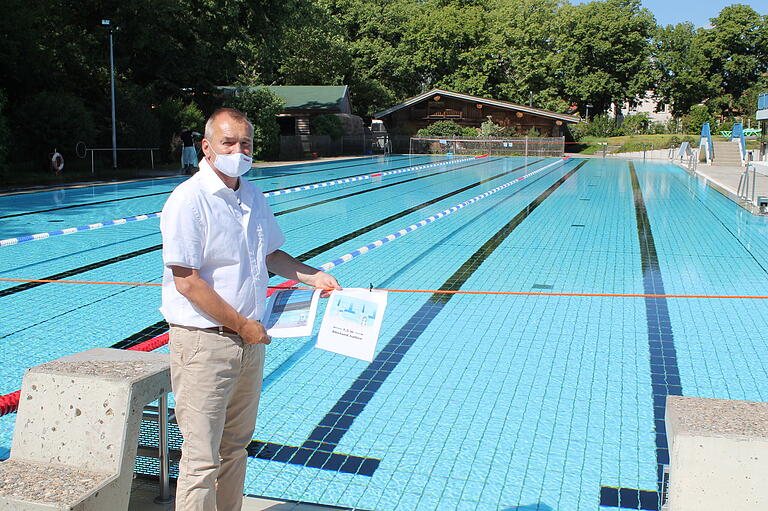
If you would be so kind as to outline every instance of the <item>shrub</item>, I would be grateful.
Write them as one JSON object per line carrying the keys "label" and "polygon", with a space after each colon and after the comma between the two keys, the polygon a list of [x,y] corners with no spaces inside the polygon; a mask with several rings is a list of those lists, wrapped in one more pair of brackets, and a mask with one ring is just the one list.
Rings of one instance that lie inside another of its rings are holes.
{"label": "shrub", "polygon": [[667,133],[676,134],[682,133],[682,123],[680,118],[671,118],[666,124]]}
{"label": "shrub", "polygon": [[688,114],[683,116],[682,120],[683,128],[686,133],[700,133],[702,127],[704,123],[709,122],[711,126],[713,123],[713,119],[711,114],[705,105],[694,105],[690,110]]}
{"label": "shrub", "polygon": [[450,120],[446,120],[444,121],[438,121],[425,128],[418,130],[417,135],[427,137],[445,137],[468,136],[477,136],[477,130],[470,127],[464,127]]}
{"label": "shrub", "polygon": [[718,125],[716,129],[713,129],[713,133],[715,133],[719,134],[720,131],[732,131],[734,123],[734,119],[730,118],[723,121],[723,122]]}
{"label": "shrub", "polygon": [[481,125],[478,135],[483,138],[487,138],[503,136],[504,128],[498,124],[494,123],[491,116],[487,116],[487,119]]}
{"label": "shrub", "polygon": [[589,131],[590,125],[586,122],[580,122],[570,125],[568,125],[568,129],[574,141],[579,141],[584,137],[589,135]]}
{"label": "shrub", "polygon": [[647,114],[643,112],[637,114],[625,116],[621,124],[620,131],[623,135],[633,135],[648,134],[649,132],[651,122]]}
{"label": "shrub", "polygon": [[664,124],[666,123],[660,122],[653,122],[650,128],[650,132],[653,134],[667,134],[668,130],[667,125]]}
{"label": "shrub", "polygon": [[588,130],[587,131],[588,135],[596,137],[609,137],[619,135],[616,120],[605,114],[593,117],[589,124]]}
{"label": "shrub", "polygon": [[326,135],[334,140],[338,139],[344,135],[344,128],[342,122],[336,115],[330,114],[322,114],[324,115],[319,115],[313,118],[311,124],[311,132],[315,135]]}
{"label": "shrub", "polygon": [[225,102],[225,106],[235,108],[245,113],[253,125],[254,129],[254,149],[253,153],[255,158],[275,157],[279,151],[279,127],[276,117],[284,108],[284,100],[266,88],[248,88],[239,91],[236,95],[229,97]]}

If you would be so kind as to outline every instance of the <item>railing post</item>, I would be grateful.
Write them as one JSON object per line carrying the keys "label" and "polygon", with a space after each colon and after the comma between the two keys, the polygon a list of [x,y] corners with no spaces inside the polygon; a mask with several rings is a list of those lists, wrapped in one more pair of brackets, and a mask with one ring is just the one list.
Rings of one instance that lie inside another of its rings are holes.
{"label": "railing post", "polygon": [[154,169],[154,149],[150,148],[151,164],[151,168]]}
{"label": "railing post", "polygon": [[153,500],[158,504],[167,504],[173,501],[175,497],[171,496],[169,480],[169,463],[168,440],[168,394],[166,393],[160,397],[158,405],[158,423],[159,435],[158,439],[159,461],[160,469],[159,471],[160,495]]}
{"label": "railing post", "polygon": [[91,151],[91,157],[92,175],[95,175],[94,156],[94,152],[92,148]]}

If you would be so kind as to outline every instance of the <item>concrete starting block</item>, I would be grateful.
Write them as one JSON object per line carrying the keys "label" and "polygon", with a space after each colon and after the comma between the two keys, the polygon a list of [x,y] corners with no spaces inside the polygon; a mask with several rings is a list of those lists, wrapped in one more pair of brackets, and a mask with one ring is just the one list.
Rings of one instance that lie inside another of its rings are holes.
{"label": "concrete starting block", "polygon": [[171,391],[168,355],[103,348],[95,348],[29,369],[24,376],[14,434],[10,459],[0,464],[0,510],[26,511],[30,510],[115,511],[128,509],[140,427],[144,407]]}
{"label": "concrete starting block", "polygon": [[663,510],[674,511],[721,511],[726,510],[755,511],[768,509],[768,403],[675,396],[667,396],[666,425],[670,456],[668,496]]}

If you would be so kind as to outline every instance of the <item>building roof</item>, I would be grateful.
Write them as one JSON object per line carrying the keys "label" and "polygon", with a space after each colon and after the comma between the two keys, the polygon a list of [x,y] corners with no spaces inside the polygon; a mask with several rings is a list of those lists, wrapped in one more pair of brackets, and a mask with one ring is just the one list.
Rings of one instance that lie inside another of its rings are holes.
{"label": "building roof", "polygon": [[230,86],[224,86],[218,88],[227,91],[233,91],[247,89],[267,89],[283,99],[285,103],[285,111],[298,110],[325,110],[333,112],[345,111],[344,103],[348,101],[348,85],[334,86],[303,86],[254,86],[250,87]]}
{"label": "building roof", "polygon": [[525,106],[494,99],[483,98],[441,89],[432,89],[432,90],[410,98],[405,101],[386,110],[376,113],[375,117],[380,118],[388,115],[398,110],[417,103],[436,95],[463,100],[470,102],[479,103],[500,108],[523,112],[538,116],[561,120],[567,122],[577,123],[581,120],[578,116],[574,116]]}

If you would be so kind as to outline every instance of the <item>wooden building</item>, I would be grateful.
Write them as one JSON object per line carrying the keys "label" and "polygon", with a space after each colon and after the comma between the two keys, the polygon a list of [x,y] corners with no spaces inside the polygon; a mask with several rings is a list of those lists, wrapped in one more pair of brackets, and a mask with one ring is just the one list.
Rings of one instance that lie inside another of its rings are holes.
{"label": "wooden building", "polygon": [[534,128],[543,136],[548,137],[564,136],[564,124],[581,122],[579,117],[525,106],[498,100],[478,97],[440,89],[432,89],[383,111],[376,113],[375,117],[382,120],[390,133],[404,133],[411,134],[437,121],[450,119],[460,125],[478,128],[490,116],[493,122],[504,127],[513,127],[518,134],[523,135]]}
{"label": "wooden building", "polygon": [[[229,86],[217,88],[225,94],[238,94],[241,90],[258,89],[267,89],[284,100],[284,110],[277,115],[281,135],[311,135],[310,123],[314,116],[326,114],[333,114],[340,115],[347,131],[348,119],[353,117],[349,94],[349,89],[347,85],[335,86],[305,86]],[[359,127],[353,126],[362,131],[362,120],[358,119]]]}

